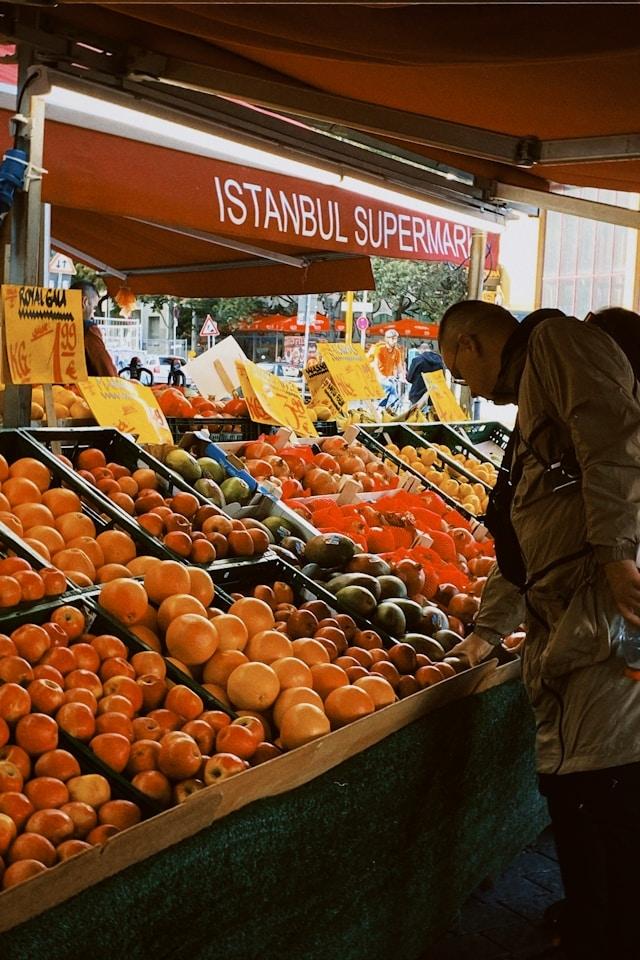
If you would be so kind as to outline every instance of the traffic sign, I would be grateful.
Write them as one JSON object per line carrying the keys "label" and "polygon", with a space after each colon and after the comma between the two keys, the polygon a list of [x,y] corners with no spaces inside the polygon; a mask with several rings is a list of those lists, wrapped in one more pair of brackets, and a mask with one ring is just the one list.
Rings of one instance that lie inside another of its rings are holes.
{"label": "traffic sign", "polygon": [[219,335],[219,329],[217,324],[209,314],[208,314],[205,319],[199,335],[201,337],[215,337]]}
{"label": "traffic sign", "polygon": [[357,328],[361,331],[364,331],[368,329],[370,322],[368,318],[365,314],[362,314],[356,318],[356,323]]}
{"label": "traffic sign", "polygon": [[77,272],[72,259],[64,254],[60,253],[54,253],[51,258],[49,264],[49,273],[55,273],[68,276],[74,276]]}

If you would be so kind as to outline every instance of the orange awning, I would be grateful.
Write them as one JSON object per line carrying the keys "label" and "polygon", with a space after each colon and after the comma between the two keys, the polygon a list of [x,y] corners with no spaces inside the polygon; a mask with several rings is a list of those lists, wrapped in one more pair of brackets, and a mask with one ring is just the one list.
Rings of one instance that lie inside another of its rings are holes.
{"label": "orange awning", "polygon": [[[112,53],[111,60],[73,48],[91,80],[105,73],[126,78],[129,89],[148,90],[154,99],[192,90],[207,91],[301,117],[313,117],[334,128],[386,139],[396,147],[456,166],[485,178],[545,190],[552,181],[640,192],[640,123],[636,85],[640,70],[640,9],[637,4],[515,3],[350,4],[346,5],[120,3],[87,4],[65,0],[39,12],[39,45],[54,69],[65,75],[83,75],[47,41],[47,35],[74,37]],[[4,26],[8,36],[19,36],[20,15],[16,13],[18,27]]]}

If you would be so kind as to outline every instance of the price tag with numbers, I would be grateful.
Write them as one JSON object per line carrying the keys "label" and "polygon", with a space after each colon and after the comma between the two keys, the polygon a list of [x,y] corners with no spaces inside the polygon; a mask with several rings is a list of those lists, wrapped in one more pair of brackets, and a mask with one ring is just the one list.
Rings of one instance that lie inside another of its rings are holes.
{"label": "price tag with numbers", "polygon": [[[251,418],[258,422],[266,422],[289,427],[300,436],[312,437],[317,435],[314,425],[308,414],[299,391],[295,384],[285,381],[266,371],[249,361],[237,362],[237,369],[242,382],[243,390]],[[260,418],[260,410],[265,411],[269,419],[265,420]],[[248,392],[244,391],[248,386]]]}
{"label": "price tag with numbers", "polygon": [[80,290],[54,289],[32,286],[2,285],[3,323],[9,370],[4,372],[4,378],[15,384],[31,384],[74,383],[87,379],[82,312],[82,299]]}
{"label": "price tag with numbers", "polygon": [[424,382],[438,417],[443,422],[457,422],[466,419],[465,414],[456,399],[446,381],[443,370],[438,370],[430,373],[422,374]]}

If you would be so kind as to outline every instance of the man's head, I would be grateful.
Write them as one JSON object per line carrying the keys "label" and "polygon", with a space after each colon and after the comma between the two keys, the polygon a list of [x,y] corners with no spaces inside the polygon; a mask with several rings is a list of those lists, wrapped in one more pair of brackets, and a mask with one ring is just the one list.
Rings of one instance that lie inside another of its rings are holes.
{"label": "man's head", "polygon": [[72,284],[70,289],[75,290],[80,290],[82,297],[83,320],[85,324],[90,321],[97,307],[100,298],[98,292],[95,287],[90,281],[81,280]]}
{"label": "man's head", "polygon": [[473,394],[492,400],[500,370],[504,345],[517,328],[517,321],[508,311],[497,305],[478,300],[460,301],[446,311],[440,324],[439,335],[440,353],[454,380],[466,383]]}
{"label": "man's head", "polygon": [[395,330],[391,329],[386,331],[384,337],[384,341],[387,347],[391,350],[398,345],[398,334]]}

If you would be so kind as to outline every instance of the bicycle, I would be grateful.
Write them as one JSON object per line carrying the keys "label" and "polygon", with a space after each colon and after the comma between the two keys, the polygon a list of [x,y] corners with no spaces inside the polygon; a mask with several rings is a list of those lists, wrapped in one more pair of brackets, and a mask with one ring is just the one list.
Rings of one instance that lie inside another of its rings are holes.
{"label": "bicycle", "polygon": [[133,357],[128,366],[121,368],[118,372],[118,376],[124,379],[131,380],[135,380],[147,386],[152,386],[154,382],[154,377],[151,370],[142,366],[138,357]]}

